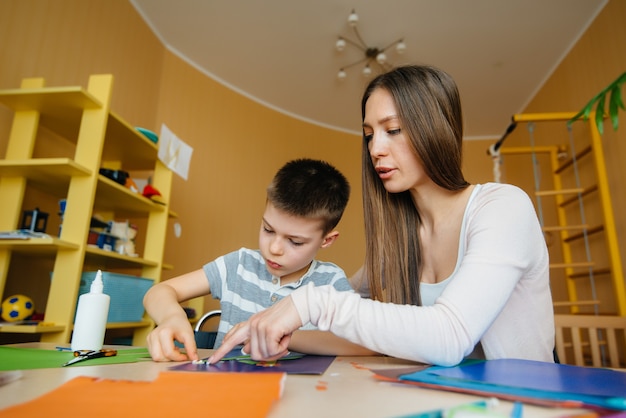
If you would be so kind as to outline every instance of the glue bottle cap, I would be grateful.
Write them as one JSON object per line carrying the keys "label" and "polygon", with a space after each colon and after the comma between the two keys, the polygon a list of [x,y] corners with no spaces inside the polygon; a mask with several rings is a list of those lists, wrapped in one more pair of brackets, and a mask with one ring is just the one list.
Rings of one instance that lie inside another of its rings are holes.
{"label": "glue bottle cap", "polygon": [[103,287],[102,274],[101,270],[98,270],[94,280],[91,285],[90,289],[90,293],[103,293]]}

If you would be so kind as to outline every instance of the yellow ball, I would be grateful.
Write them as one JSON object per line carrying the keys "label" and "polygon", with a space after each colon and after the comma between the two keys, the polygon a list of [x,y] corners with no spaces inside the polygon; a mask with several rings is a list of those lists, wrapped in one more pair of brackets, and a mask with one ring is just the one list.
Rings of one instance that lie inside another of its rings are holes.
{"label": "yellow ball", "polygon": [[31,298],[21,294],[17,294],[9,297],[2,302],[2,312],[1,316],[4,321],[13,322],[23,320],[29,318],[34,312],[34,303]]}

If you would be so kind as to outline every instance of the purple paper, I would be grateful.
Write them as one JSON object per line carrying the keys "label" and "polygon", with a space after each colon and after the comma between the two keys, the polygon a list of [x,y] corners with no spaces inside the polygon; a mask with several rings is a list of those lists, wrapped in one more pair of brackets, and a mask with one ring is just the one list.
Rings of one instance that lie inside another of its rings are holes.
{"label": "purple paper", "polygon": [[277,373],[322,375],[334,360],[336,356],[324,356],[308,355],[297,353],[292,353],[283,358],[273,362],[252,362],[248,356],[242,356],[239,349],[232,351],[225,356],[224,359],[214,364],[201,363],[197,364],[191,362],[171,367],[170,370],[177,371],[210,372],[236,372]]}

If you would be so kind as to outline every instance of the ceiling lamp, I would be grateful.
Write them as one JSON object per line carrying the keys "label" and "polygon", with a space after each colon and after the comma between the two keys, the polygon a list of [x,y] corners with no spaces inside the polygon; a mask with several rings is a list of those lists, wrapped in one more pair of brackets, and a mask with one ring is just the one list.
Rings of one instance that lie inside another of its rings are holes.
{"label": "ceiling lamp", "polygon": [[337,75],[339,80],[347,79],[347,74],[345,70],[358,64],[365,63],[361,72],[363,76],[368,77],[373,73],[372,65],[377,65],[383,71],[388,71],[393,67],[388,61],[385,52],[390,48],[395,46],[395,49],[398,54],[402,54],[406,49],[406,45],[402,38],[395,41],[383,48],[373,47],[368,46],[363,40],[358,30],[357,25],[359,17],[353,9],[348,18],[348,24],[352,29],[357,40],[356,42],[346,37],[340,36],[336,42],[335,47],[337,51],[342,52],[346,47],[349,44],[363,51],[364,57],[348,65],[341,67]]}

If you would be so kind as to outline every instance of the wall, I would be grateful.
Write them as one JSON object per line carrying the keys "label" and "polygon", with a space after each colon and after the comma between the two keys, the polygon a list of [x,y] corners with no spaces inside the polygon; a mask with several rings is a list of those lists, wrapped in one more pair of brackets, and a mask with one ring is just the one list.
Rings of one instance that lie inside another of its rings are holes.
{"label": "wall", "polygon": [[[112,109],[130,123],[159,132],[162,122],[194,149],[188,181],[175,175],[171,203],[179,219],[173,220],[164,258],[174,268],[163,272],[164,279],[198,268],[215,257],[243,246],[256,248],[265,195],[265,189],[275,171],[289,159],[306,156],[328,160],[344,173],[352,185],[352,195],[344,217],[339,225],[340,239],[330,248],[319,253],[320,259],[337,262],[350,274],[359,267],[363,257],[360,179],[360,138],[304,123],[263,107],[225,88],[165,50],[127,0],[3,0],[0,4],[0,61],[11,65],[0,65],[0,89],[18,88],[24,77],[44,77],[48,86],[78,85],[86,87],[89,75],[97,73],[112,73],[115,78]],[[33,296],[39,307],[44,305],[47,292],[45,282],[51,264],[32,266],[27,258],[12,263],[6,292],[23,292]],[[32,192],[25,197],[25,208],[39,206],[51,214],[48,231],[57,231],[56,201],[44,201],[45,195]],[[13,112],[0,106],[0,158],[4,155]],[[57,152],[64,142],[51,138],[52,147],[37,152]],[[176,239],[173,232],[174,221],[182,226],[182,236]],[[13,280],[26,271],[33,281]]]}
{"label": "wall", "polygon": [[158,119],[194,148],[190,174],[187,181],[175,175],[173,187],[172,207],[178,213],[183,232],[181,238],[168,239],[166,253],[175,263],[173,275],[198,268],[215,257],[243,246],[257,248],[260,223],[265,201],[265,190],[275,172],[288,160],[301,157],[319,158],[328,161],[342,171],[350,181],[352,190],[348,207],[338,227],[340,238],[333,246],[319,253],[319,259],[337,262],[350,274],[360,266],[363,257],[360,179],[360,138],[312,125],[287,117],[236,94],[197,71],[174,55],[167,53],[164,61],[162,87]]}
{"label": "wall", "polygon": [[[61,0],[3,0],[0,4],[0,72],[0,88],[18,88],[23,77],[45,77],[48,86],[80,85],[86,87],[90,74],[110,73],[115,75],[112,107],[116,112],[139,126],[153,126],[155,121],[164,48],[127,0]],[[4,154],[11,114],[5,107],[0,107],[0,155]]]}
{"label": "wall", "polygon": [[[563,112],[577,112],[585,106],[589,100],[612,82],[626,70],[626,2],[611,0],[605,7],[587,30],[524,109],[518,113]],[[614,132],[609,121],[605,121],[603,140],[607,170],[616,221],[622,264],[626,266],[626,197],[623,192],[623,185],[626,178],[626,112],[620,110],[619,129]],[[490,160],[485,151],[494,141],[467,141],[465,145],[466,171],[470,180],[481,182],[493,179]],[[505,157],[502,173],[504,181],[525,185],[525,189],[532,195],[533,186],[530,171],[533,165],[529,157],[522,158]],[[525,127],[521,124],[506,140],[502,148],[525,146],[530,146],[529,134]],[[536,145],[568,143],[567,132],[562,125],[553,136],[547,135],[538,138]],[[553,268],[551,276],[555,301],[567,299],[564,287],[559,284],[558,277],[563,273]],[[503,120],[503,134],[509,122]],[[479,165],[481,161],[485,166],[481,172]],[[626,89],[622,86],[622,95],[626,95]],[[550,177],[549,172],[543,171],[545,177]],[[603,254],[594,254],[594,259]],[[609,300],[613,300],[612,295],[608,295]],[[612,310],[611,304],[608,309]]]}

